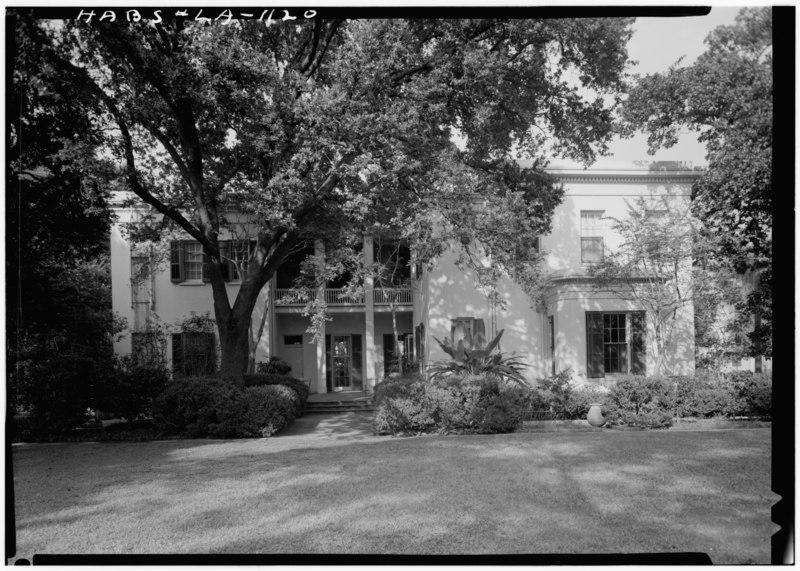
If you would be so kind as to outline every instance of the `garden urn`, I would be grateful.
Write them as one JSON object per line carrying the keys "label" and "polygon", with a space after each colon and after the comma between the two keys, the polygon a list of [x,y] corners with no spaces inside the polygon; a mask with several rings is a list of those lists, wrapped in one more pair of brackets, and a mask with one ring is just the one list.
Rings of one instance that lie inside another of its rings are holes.
{"label": "garden urn", "polygon": [[590,425],[597,427],[602,427],[605,423],[605,418],[602,413],[602,405],[598,403],[591,403],[587,415],[587,419]]}

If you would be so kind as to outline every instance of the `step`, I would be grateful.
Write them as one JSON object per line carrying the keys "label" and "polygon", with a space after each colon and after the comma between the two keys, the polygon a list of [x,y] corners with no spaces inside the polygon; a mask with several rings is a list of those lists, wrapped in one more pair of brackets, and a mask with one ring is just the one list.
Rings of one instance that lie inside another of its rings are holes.
{"label": "step", "polygon": [[373,412],[374,409],[370,403],[346,402],[320,402],[316,403],[307,403],[306,408],[306,412]]}

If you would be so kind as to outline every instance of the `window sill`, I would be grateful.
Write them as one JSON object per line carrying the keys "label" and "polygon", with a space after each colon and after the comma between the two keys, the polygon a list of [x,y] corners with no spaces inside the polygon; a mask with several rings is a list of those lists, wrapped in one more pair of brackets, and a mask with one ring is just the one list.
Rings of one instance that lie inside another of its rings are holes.
{"label": "window sill", "polygon": [[205,282],[201,280],[185,280],[187,281],[180,282],[176,285],[183,286],[202,286],[207,285],[205,284],[209,282]]}

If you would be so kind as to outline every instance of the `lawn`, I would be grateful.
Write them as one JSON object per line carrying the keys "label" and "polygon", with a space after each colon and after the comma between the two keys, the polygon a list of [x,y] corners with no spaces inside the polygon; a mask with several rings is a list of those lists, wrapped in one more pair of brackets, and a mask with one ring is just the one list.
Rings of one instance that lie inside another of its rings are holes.
{"label": "lawn", "polygon": [[503,435],[396,438],[371,436],[363,416],[352,414],[335,417],[308,414],[280,437],[236,441],[188,440],[125,443],[22,444],[13,447],[17,558],[42,553],[339,553],[452,554],[704,552],[716,563],[770,563],[770,535],[778,530],[770,521],[770,507],[778,498],[770,492],[770,430],[765,428],[699,431],[621,431],[526,433]]}

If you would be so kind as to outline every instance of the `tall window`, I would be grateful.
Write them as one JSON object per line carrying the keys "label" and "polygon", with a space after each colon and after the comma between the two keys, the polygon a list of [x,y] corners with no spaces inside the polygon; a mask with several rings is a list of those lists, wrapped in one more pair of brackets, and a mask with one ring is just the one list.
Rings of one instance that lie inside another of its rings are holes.
{"label": "tall window", "polygon": [[186,280],[201,280],[203,277],[203,272],[204,254],[202,249],[202,245],[198,242],[187,242],[184,246],[184,274]]}
{"label": "tall window", "polygon": [[603,261],[604,235],[604,222],[602,219],[604,211],[588,210],[581,210],[581,263],[597,263]]}
{"label": "tall window", "polygon": [[645,312],[587,312],[587,377],[592,378],[600,378],[608,374],[646,374]]}
{"label": "tall window", "polygon": [[[171,241],[170,271],[171,275],[171,281],[176,282],[208,280],[208,270],[204,252],[202,246],[199,242],[190,240]],[[240,281],[247,269],[249,258],[253,250],[255,243],[251,241],[219,241],[221,257],[227,262],[222,264],[222,274],[225,281]]]}

